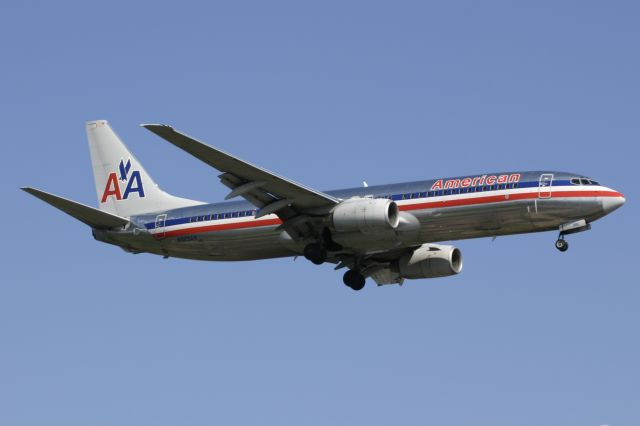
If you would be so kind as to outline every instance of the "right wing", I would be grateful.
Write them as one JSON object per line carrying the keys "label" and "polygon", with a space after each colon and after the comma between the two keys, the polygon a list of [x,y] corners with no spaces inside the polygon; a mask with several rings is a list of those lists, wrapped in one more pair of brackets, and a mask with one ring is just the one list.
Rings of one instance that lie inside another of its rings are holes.
{"label": "right wing", "polygon": [[[224,184],[233,189],[226,199],[258,192],[274,195],[278,200],[288,200],[291,206],[302,209],[308,209],[335,205],[339,200],[329,195],[292,181],[249,163],[188,136],[166,125],[154,124],[143,124],[145,128],[218,170],[224,173],[220,177]],[[257,205],[262,209],[265,205]]]}
{"label": "right wing", "polygon": [[223,173],[219,177],[222,183],[232,190],[225,199],[241,196],[260,209],[256,217],[260,217],[275,213],[283,222],[283,226],[295,239],[321,232],[315,224],[317,217],[328,213],[340,200],[327,194],[305,186],[256,166],[197,140],[178,131],[167,125],[155,124],[144,124],[142,126],[174,145]]}

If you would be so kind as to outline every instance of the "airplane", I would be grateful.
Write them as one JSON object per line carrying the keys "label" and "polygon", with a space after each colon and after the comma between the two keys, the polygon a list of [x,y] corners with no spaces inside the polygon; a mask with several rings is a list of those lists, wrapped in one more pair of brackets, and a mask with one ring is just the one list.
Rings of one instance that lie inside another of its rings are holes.
{"label": "airplane", "polygon": [[580,174],[552,171],[525,171],[490,173],[375,186],[368,186],[323,192],[300,184],[242,160],[163,124],[142,124],[146,129],[221,172],[218,179],[231,190],[224,200],[242,197],[245,201],[230,201],[212,204],[174,196],[162,191],[105,120],[95,120],[86,125],[99,208],[95,208],[30,187],[22,189],[91,227],[95,240],[118,246],[130,253],[150,253],[166,257],[216,261],[234,261],[303,256],[314,264],[332,263],[336,270],[345,269],[343,283],[354,290],[362,290],[368,277],[380,285],[403,284],[404,280],[451,276],[462,272],[463,261],[460,249],[439,242],[556,230],[560,232],[554,246],[563,253],[568,249],[567,235],[589,230],[592,222],[614,211],[626,202],[622,194]]}

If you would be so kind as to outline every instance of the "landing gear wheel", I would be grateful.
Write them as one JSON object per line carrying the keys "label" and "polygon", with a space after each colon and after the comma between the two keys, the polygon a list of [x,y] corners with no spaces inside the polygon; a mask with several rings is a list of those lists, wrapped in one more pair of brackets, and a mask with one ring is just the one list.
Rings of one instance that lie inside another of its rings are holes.
{"label": "landing gear wheel", "polygon": [[555,247],[560,251],[563,252],[567,251],[569,247],[568,242],[563,239],[559,238],[555,243]]}
{"label": "landing gear wheel", "polygon": [[343,279],[344,284],[356,291],[362,290],[365,285],[365,278],[359,271],[355,270],[349,270],[344,274]]}
{"label": "landing gear wheel", "polygon": [[307,245],[304,249],[304,255],[306,259],[317,265],[319,265],[325,262],[327,258],[327,253],[325,249],[321,245],[316,243],[312,243]]}

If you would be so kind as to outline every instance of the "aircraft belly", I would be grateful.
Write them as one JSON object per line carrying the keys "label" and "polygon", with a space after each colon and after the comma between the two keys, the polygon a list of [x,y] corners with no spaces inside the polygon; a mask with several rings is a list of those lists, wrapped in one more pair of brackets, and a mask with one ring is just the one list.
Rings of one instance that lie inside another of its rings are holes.
{"label": "aircraft belly", "polygon": [[279,236],[280,232],[275,231],[275,227],[218,231],[167,239],[162,241],[163,246],[170,256],[209,260],[231,261],[236,260],[255,260],[290,256],[295,254],[288,250],[281,244]]}
{"label": "aircraft belly", "polygon": [[527,207],[532,203],[528,200],[512,201],[481,205],[476,205],[433,209],[416,214],[419,218],[421,223],[421,239],[426,242],[433,242],[523,233],[535,231],[530,220]]}
{"label": "aircraft belly", "polygon": [[532,224],[537,228],[541,228],[545,229],[558,227],[561,223],[566,223],[573,220],[586,219],[590,221],[597,219],[602,210],[600,203],[592,198],[548,198],[536,199],[530,207],[530,216]]}

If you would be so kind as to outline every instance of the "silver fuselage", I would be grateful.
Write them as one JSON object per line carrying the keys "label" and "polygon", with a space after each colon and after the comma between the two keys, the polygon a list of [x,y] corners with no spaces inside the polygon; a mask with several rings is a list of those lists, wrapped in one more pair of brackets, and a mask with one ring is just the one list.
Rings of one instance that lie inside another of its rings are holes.
{"label": "silver fuselage", "polygon": [[[598,184],[575,184],[570,180],[582,177],[575,173],[535,171],[523,172],[497,173],[330,191],[325,192],[340,199],[359,197],[392,198],[402,211],[410,213],[419,221],[419,243],[425,243],[556,230],[563,224],[582,219],[589,223],[601,218],[624,203],[622,194]],[[130,252],[147,252],[166,256],[192,259],[225,261],[263,259],[300,255],[305,242],[294,242],[284,230],[278,228],[281,222],[275,214],[255,219],[256,208],[247,202],[228,202],[202,205],[131,217],[131,225],[120,231],[93,231],[98,240],[117,245]],[[461,185],[479,176],[504,176],[518,175],[518,181],[488,184],[482,180],[473,185]]]}

